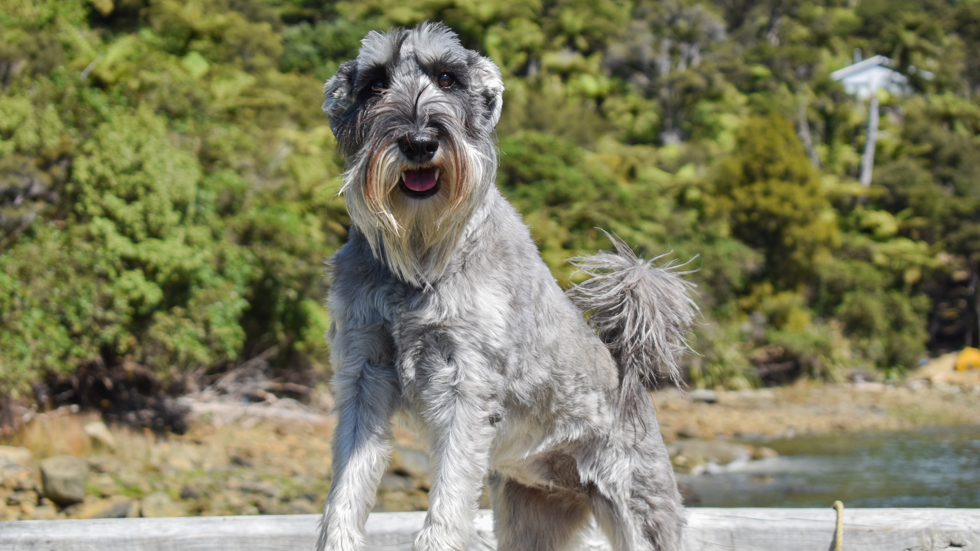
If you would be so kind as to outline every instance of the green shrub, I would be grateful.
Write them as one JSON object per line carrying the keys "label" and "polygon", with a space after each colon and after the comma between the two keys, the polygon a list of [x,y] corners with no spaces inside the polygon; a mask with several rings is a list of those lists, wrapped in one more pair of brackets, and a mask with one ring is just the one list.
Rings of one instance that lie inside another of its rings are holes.
{"label": "green shrub", "polygon": [[[24,393],[44,375],[71,376],[79,367],[145,364],[165,378],[225,368],[275,347],[274,370],[328,369],[323,335],[329,324],[322,261],[346,241],[348,219],[338,191],[344,167],[321,107],[323,81],[356,52],[366,31],[436,19],[451,24],[467,47],[482,50],[499,64],[507,88],[499,131],[501,189],[523,215],[546,263],[563,286],[573,282],[568,258],[611,246],[600,228],[614,232],[643,256],[687,261],[709,325],[698,329],[699,357],[691,359],[691,384],[739,388],[762,383],[759,370],[780,363],[813,377],[835,380],[849,367],[907,370],[927,351],[978,343],[980,278],[980,119],[978,65],[968,54],[980,50],[976,8],[940,2],[905,2],[898,12],[881,2],[826,6],[804,1],[779,12],[778,26],[767,9],[714,2],[435,2],[420,0],[319,3],[302,0],[97,0],[6,0],[0,13],[0,392]],[[891,56],[911,78],[915,94],[883,98],[874,180],[868,189],[857,183],[868,111],[829,76],[858,48]],[[933,72],[932,82],[911,71],[910,64]]]}
{"label": "green shrub", "polygon": [[695,388],[722,388],[736,390],[757,387],[760,383],[756,369],[751,364],[746,354],[750,346],[745,340],[745,335],[737,324],[720,325],[712,323],[697,327],[692,345],[699,354],[689,359],[688,374],[690,385]]}
{"label": "green shrub", "polygon": [[906,370],[916,367],[926,351],[925,347],[928,336],[922,321],[931,306],[928,297],[921,295],[910,297],[899,292],[880,290],[876,292],[855,292],[846,294],[838,309],[838,317],[844,325],[844,329],[854,342],[856,350],[862,357],[879,367]]}
{"label": "green shrub", "polygon": [[854,366],[850,342],[843,334],[838,324],[834,322],[828,323],[815,323],[802,330],[780,330],[770,331],[768,335],[769,346],[780,350],[780,360],[795,362],[803,375],[815,379],[836,382],[843,381],[847,370]]}

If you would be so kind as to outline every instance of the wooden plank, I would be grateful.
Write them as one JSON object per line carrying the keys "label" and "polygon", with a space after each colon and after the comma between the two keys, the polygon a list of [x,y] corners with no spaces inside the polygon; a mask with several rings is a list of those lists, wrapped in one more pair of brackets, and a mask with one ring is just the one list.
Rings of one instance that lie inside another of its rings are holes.
{"label": "wooden plank", "polygon": [[[836,522],[836,512],[831,509],[754,509],[692,508],[686,538],[685,551],[749,550],[773,550],[782,549],[824,551],[832,548]],[[843,549],[847,551],[927,551],[953,548],[980,551],[980,509],[845,509]]]}
{"label": "wooden plank", "polygon": [[[159,551],[202,551],[225,550],[248,551],[290,551],[314,548],[319,517],[315,515],[195,517],[190,518],[27,521],[0,523],[0,551],[109,551],[120,550]],[[776,550],[827,551],[833,544],[836,515],[833,509],[690,508],[684,551],[772,551]],[[844,514],[846,551],[926,551],[956,549],[963,551],[980,551],[980,509],[847,509]],[[410,513],[374,513],[367,522],[368,550],[410,551],[413,538],[422,525],[425,512]],[[481,511],[477,517],[472,551],[487,551],[495,549],[490,511]],[[609,550],[608,543],[594,531],[586,539],[584,548],[592,551]]]}

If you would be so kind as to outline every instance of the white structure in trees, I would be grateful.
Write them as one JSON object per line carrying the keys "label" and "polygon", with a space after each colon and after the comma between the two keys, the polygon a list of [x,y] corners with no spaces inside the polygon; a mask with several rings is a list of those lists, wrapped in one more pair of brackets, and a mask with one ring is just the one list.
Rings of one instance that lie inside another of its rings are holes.
{"label": "white structure in trees", "polygon": [[[854,64],[830,73],[830,77],[844,85],[845,91],[863,101],[871,97],[868,107],[868,136],[864,146],[864,153],[861,157],[861,186],[871,186],[871,174],[875,164],[875,145],[878,141],[878,89],[898,96],[906,94],[912,91],[909,85],[909,79],[902,74],[889,68],[893,61],[882,55],[873,56],[861,62],[861,50],[854,50]],[[920,70],[918,72],[925,80],[932,80],[933,74],[928,71]],[[909,67],[909,73],[916,73],[915,67]]]}
{"label": "white structure in trees", "polygon": [[859,99],[865,100],[873,96],[877,90],[881,89],[895,95],[903,95],[910,91],[908,80],[905,76],[889,68],[891,60],[884,56],[876,55],[865,60],[857,62],[851,65],[831,73],[831,78],[842,83],[848,93],[855,96]]}
{"label": "white structure in trees", "polygon": [[[878,90],[884,90],[895,95],[904,95],[911,91],[908,80],[904,75],[889,68],[891,60],[884,56],[876,55],[866,60],[860,60],[860,50],[856,50],[854,64],[831,73],[833,79],[842,83],[848,93],[863,101],[870,98],[868,127],[865,150],[862,156],[860,181],[863,186],[869,186],[872,178],[875,151],[879,122],[879,100],[876,94]],[[927,71],[921,71],[923,78],[931,80],[932,74]],[[909,71],[915,73],[915,68],[910,66]]]}

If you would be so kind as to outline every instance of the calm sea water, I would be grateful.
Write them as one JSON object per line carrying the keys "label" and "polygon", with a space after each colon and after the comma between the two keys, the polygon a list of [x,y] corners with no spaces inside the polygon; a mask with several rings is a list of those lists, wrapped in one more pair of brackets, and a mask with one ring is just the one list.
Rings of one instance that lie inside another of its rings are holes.
{"label": "calm sea water", "polygon": [[842,500],[847,507],[917,507],[980,508],[980,426],[918,429],[913,431],[862,433],[832,436],[806,437],[775,441],[766,444],[782,454],[779,458],[747,463],[717,474],[704,474],[696,477],[682,476],[678,479],[691,486],[701,497],[700,505],[714,507],[828,507],[836,500]]}

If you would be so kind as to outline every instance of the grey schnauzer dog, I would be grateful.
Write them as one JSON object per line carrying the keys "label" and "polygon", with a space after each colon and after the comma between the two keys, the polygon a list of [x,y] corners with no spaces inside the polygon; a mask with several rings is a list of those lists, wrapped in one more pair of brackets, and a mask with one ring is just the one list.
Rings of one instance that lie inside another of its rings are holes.
{"label": "grey schnauzer dog", "polygon": [[325,86],[324,110],[348,165],[343,190],[352,223],[348,242],[331,260],[333,281],[328,303],[334,321],[330,333],[338,421],[333,440],[333,475],[318,542],[319,550],[352,551],[364,548],[363,530],[391,451],[391,417],[400,412],[429,444],[434,466],[428,515],[414,545],[418,551],[466,550],[485,477],[489,480],[498,550],[558,551],[577,547],[591,514],[618,551],[679,551],[685,514],[645,385],[651,378],[676,373],[676,360],[688,348],[683,336],[697,311],[678,270],[641,261],[622,242],[614,241],[619,252],[578,259],[579,267],[592,277],[564,294],[542,260],[520,216],[494,185],[498,159],[493,131],[501,113],[503,85],[499,69],[491,60],[463,47],[454,33],[442,24],[424,23],[413,29],[368,34],[356,59],[343,64]]}

